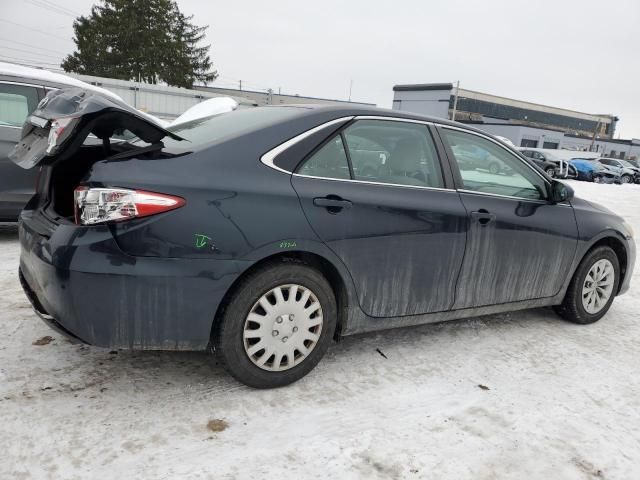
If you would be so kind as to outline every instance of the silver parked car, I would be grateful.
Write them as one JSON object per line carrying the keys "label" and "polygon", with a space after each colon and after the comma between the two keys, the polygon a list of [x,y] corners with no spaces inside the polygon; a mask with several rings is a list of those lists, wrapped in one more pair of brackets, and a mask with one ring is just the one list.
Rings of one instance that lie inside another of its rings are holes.
{"label": "silver parked car", "polygon": [[622,183],[640,183],[640,168],[638,168],[629,162],[621,159],[607,158],[598,158],[597,162],[616,172],[620,175]]}

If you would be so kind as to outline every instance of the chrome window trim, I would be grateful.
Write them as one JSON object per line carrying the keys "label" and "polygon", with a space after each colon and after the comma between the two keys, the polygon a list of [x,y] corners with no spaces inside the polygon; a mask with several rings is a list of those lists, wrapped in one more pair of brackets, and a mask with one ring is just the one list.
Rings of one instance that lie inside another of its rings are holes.
{"label": "chrome window trim", "polygon": [[503,145],[497,140],[485,134],[458,127],[440,124],[439,126],[442,128],[454,130],[459,131],[480,137],[489,141],[497,145],[504,150],[509,154],[514,157],[528,168],[534,173],[542,179],[545,184],[550,185],[552,184],[539,172],[534,168],[526,161],[516,155],[505,146]]}
{"label": "chrome window trim", "polygon": [[500,198],[504,198],[541,204],[551,205],[566,206],[572,206],[569,204],[564,202],[553,204],[546,200],[534,199],[527,198],[523,197],[512,196],[478,191],[462,189],[456,190],[461,193],[478,195],[494,197]]}
{"label": "chrome window trim", "polygon": [[[441,187],[435,187],[408,185],[360,180],[322,177],[301,174],[282,169],[273,163],[277,156],[288,148],[320,130],[328,126],[345,121],[356,120],[383,120],[437,126],[472,134],[490,141],[502,148],[521,162],[540,177],[547,184],[551,184],[525,161],[521,159],[498,141],[486,135],[463,128],[441,124],[432,121],[409,119],[398,117],[377,116],[373,115],[356,115],[343,117],[321,124],[286,141],[261,156],[260,161],[265,165],[277,171],[296,177],[361,184],[407,188],[456,193],[463,193],[511,199],[542,204],[550,204],[548,200],[538,199],[540,200],[461,189],[456,189]],[[566,203],[559,203],[560,206],[572,206]]]}
{"label": "chrome window trim", "polygon": [[432,126],[433,122],[424,121],[394,117],[380,116],[362,115],[360,116],[354,116],[342,117],[322,124],[294,137],[271,150],[261,156],[260,161],[265,165],[277,171],[297,177],[362,184],[408,188],[413,189],[418,189],[449,192],[456,192],[455,189],[440,187],[421,186],[369,181],[352,179],[346,179],[323,177],[301,174],[285,170],[275,165],[274,161],[277,156],[288,148],[307,137],[328,126],[345,121],[356,120],[387,120],[399,122],[420,124]]}
{"label": "chrome window trim", "polygon": [[397,117],[378,116],[372,115],[361,115],[355,117],[355,120],[375,120],[392,121],[406,123],[410,123],[428,125],[433,125],[435,122],[424,120],[420,120]]}
{"label": "chrome window trim", "polygon": [[32,84],[21,82],[17,82],[6,80],[0,80],[0,84],[4,84],[22,86],[37,88],[45,88],[41,85]]}
{"label": "chrome window trim", "polygon": [[390,183],[368,181],[362,180],[348,179],[344,179],[314,176],[295,173],[290,174],[295,177],[308,178],[314,179],[336,181],[354,183],[374,185],[384,186],[399,187],[415,189],[432,190],[438,191],[453,192],[453,193],[458,192],[454,189],[447,188],[410,185]]}
{"label": "chrome window trim", "polygon": [[[434,122],[394,117],[366,115],[352,116],[343,117],[326,122],[296,136],[284,142],[261,156],[260,160],[264,165],[281,172],[289,174],[294,174],[300,176],[305,176],[281,168],[275,165],[274,161],[277,156],[288,148],[318,131],[331,125],[345,121],[356,120],[385,120],[408,123],[413,123],[427,125],[433,125]],[[313,177],[316,178],[325,178],[323,177]],[[437,187],[428,187],[432,189]]]}
{"label": "chrome window trim", "polygon": [[275,170],[291,175],[293,172],[281,168],[275,165],[274,162],[275,158],[281,153],[290,147],[317,132],[329,126],[346,121],[352,120],[355,116],[346,116],[324,123],[302,133],[284,142],[261,156],[260,161],[265,165]]}

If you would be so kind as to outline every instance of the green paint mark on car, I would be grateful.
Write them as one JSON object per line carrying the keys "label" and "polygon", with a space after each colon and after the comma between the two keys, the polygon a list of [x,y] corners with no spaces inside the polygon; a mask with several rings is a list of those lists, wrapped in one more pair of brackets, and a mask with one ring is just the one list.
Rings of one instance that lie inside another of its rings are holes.
{"label": "green paint mark on car", "polygon": [[280,246],[281,249],[293,248],[297,247],[297,245],[295,241],[282,241],[279,246]]}
{"label": "green paint mark on car", "polygon": [[199,249],[206,247],[212,239],[208,236],[203,234],[196,234],[194,235],[195,239],[195,247]]}

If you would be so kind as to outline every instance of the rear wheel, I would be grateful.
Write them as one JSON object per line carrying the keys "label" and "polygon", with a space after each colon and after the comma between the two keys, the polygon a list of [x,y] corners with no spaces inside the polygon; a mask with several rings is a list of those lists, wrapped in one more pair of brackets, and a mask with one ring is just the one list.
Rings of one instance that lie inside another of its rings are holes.
{"label": "rear wheel", "polygon": [[594,323],[604,316],[610,307],[618,288],[620,273],[619,261],[615,253],[610,247],[603,246],[595,249],[587,254],[578,267],[570,284],[563,302],[560,306],[555,307],[556,312],[564,318],[575,323],[584,324]]}
{"label": "rear wheel", "polygon": [[334,294],[326,279],[316,270],[306,265],[286,263],[270,265],[255,272],[243,281],[223,311],[214,340],[216,354],[232,376],[244,384],[256,388],[270,388],[283,386],[296,381],[312,370],[326,352],[335,330],[337,312]]}

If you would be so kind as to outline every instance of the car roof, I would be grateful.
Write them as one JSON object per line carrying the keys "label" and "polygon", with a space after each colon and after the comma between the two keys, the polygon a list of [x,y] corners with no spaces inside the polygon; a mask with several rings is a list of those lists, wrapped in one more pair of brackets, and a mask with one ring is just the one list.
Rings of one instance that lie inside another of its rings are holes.
{"label": "car roof", "polygon": [[[486,136],[495,138],[494,136],[486,132],[463,123],[455,122],[439,117],[427,116],[410,112],[377,107],[373,107],[353,105],[319,104],[282,104],[257,107],[255,108],[299,108],[307,111],[307,116],[314,116],[320,113],[328,114],[337,118],[343,116],[377,116],[429,122],[460,128],[479,133]],[[301,112],[301,116],[306,115]]]}
{"label": "car roof", "polygon": [[123,101],[119,96],[103,88],[90,84],[69,76],[47,70],[34,68],[5,62],[0,62],[0,80],[14,82],[31,83],[58,88],[69,87],[78,87],[96,92],[108,97]]}

